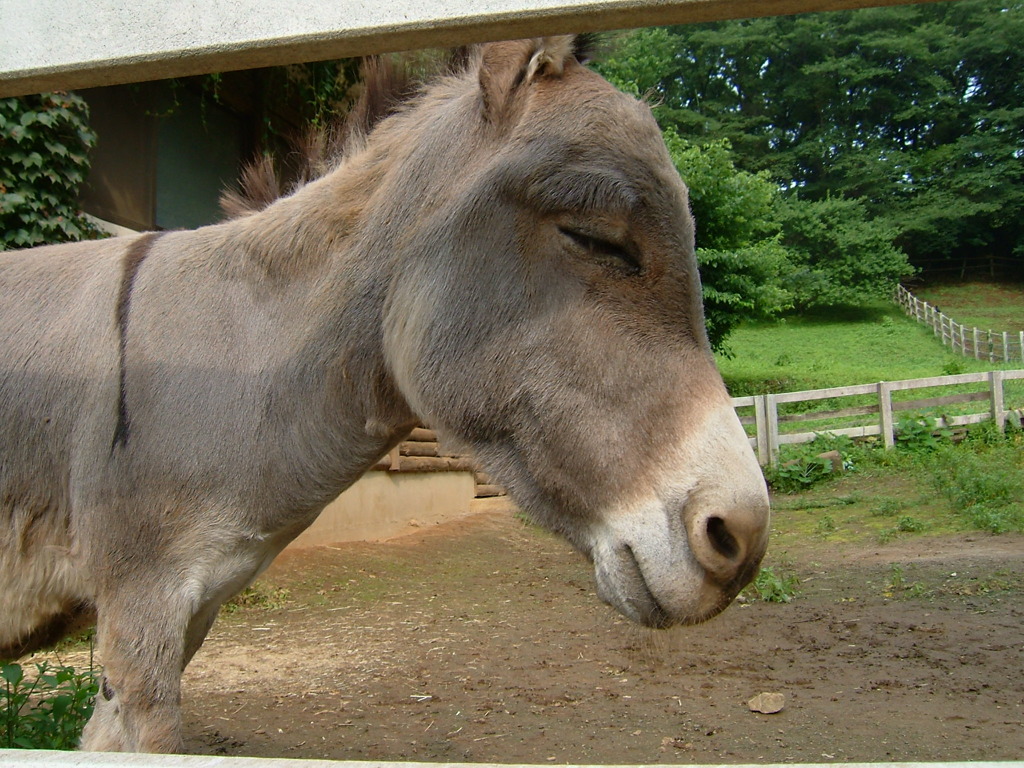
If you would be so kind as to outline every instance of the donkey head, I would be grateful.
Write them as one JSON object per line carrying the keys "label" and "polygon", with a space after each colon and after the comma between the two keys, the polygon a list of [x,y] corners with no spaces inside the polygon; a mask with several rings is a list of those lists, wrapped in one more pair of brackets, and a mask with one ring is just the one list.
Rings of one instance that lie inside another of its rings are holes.
{"label": "donkey head", "polygon": [[766,546],[769,513],[765,483],[712,360],[705,330],[687,191],[676,173],[648,107],[619,92],[576,60],[571,37],[486,45],[473,72],[424,99],[404,117],[403,177],[392,184],[394,203],[380,215],[410,223],[392,242],[396,272],[385,316],[385,349],[394,378],[413,409],[436,428],[471,447],[491,474],[507,486],[516,502],[539,522],[563,534],[593,561],[601,598],[637,622],[655,626],[702,621],[723,609],[754,574]]}

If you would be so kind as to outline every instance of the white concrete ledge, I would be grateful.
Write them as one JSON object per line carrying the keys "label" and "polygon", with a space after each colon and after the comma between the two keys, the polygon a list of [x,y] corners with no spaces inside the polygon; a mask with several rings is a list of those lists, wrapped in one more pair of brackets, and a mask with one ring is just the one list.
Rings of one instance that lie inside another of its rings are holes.
{"label": "white concrete ledge", "polygon": [[794,13],[919,2],[911,0],[557,0],[249,0],[0,0],[0,24],[5,40],[0,49],[0,97],[58,89],[70,89],[419,48],[449,46],[489,40]]}
{"label": "white concrete ledge", "polygon": [[[320,766],[334,768],[550,768],[550,764],[543,766],[461,763],[363,762],[353,761],[304,760],[277,758],[232,757],[65,752],[34,750],[0,750],[0,766],[7,768],[47,768],[64,766],[86,768],[115,768],[152,766],[156,768],[316,768]],[[1024,761],[992,762],[973,762],[841,763],[842,768],[1024,768]],[[836,764],[739,764],[728,768],[836,768]],[[574,766],[571,768],[648,768],[645,766]],[[717,765],[687,764],[686,768],[723,768]]]}

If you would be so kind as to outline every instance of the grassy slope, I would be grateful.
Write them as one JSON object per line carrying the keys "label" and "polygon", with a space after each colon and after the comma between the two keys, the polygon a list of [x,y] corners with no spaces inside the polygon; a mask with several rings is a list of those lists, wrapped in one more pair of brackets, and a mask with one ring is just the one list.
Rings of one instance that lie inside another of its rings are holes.
{"label": "grassy slope", "polygon": [[996,365],[963,357],[942,346],[929,329],[904,316],[896,305],[883,302],[872,306],[831,311],[741,327],[727,340],[733,357],[718,356],[719,366],[732,394],[739,395],[800,390],[990,370],[995,367],[1020,368],[1022,364]]}
{"label": "grassy slope", "polygon": [[938,307],[956,322],[986,330],[1017,332],[1024,330],[1024,284],[995,284],[975,282],[955,285],[937,285],[914,290],[916,296]]}

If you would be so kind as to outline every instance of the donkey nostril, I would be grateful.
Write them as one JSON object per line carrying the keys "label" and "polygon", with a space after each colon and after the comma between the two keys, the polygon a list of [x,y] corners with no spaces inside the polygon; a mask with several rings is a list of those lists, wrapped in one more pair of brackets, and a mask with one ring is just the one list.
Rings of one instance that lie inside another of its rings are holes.
{"label": "donkey nostril", "polygon": [[730,532],[725,521],[721,517],[712,516],[707,519],[706,528],[708,539],[714,549],[725,558],[731,560],[735,559],[741,552],[740,544]]}

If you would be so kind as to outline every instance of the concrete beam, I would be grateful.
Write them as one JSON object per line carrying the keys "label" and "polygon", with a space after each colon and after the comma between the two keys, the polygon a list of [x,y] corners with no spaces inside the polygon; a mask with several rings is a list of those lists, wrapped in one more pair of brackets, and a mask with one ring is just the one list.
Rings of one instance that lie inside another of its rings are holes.
{"label": "concrete beam", "polygon": [[0,49],[0,97],[58,89],[72,89],[428,47],[443,47],[490,40],[603,30],[919,2],[911,0],[557,0],[277,0],[0,0],[0,24],[5,40]]}

